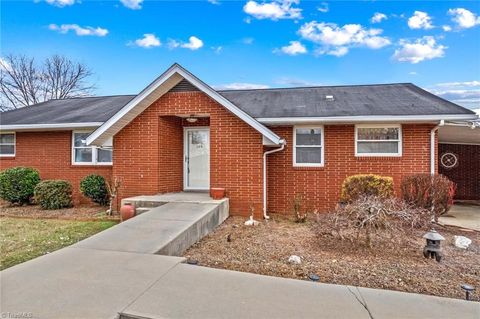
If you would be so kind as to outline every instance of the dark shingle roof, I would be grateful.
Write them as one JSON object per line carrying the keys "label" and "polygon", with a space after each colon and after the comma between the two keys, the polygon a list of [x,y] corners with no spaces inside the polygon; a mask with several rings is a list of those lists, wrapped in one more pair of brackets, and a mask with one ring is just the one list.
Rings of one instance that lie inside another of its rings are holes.
{"label": "dark shingle roof", "polygon": [[[432,94],[410,83],[392,84],[342,86],[241,90],[223,90],[218,92],[252,117],[257,118],[288,117],[322,117],[345,116],[392,115],[428,115],[451,114],[475,114],[474,112]],[[135,95],[75,98],[60,100],[53,100],[46,102],[12,111],[0,113],[0,125],[105,122],[131,100]],[[327,101],[326,95],[333,95],[334,101]]]}
{"label": "dark shingle roof", "polygon": [[131,100],[136,95],[123,95],[121,96],[87,97],[81,98],[72,98],[60,100],[52,100],[34,105],[6,112],[0,113],[0,124],[5,125],[36,124],[82,123],[93,122],[105,122]]}
{"label": "dark shingle roof", "polygon": [[[410,83],[401,83],[397,84],[364,85],[344,86],[333,86],[294,88],[218,91],[225,97],[240,108],[255,118],[288,117],[321,117],[344,116],[393,115],[422,115],[455,114],[474,114],[473,112],[430,93]],[[334,100],[329,102],[326,98],[327,95],[332,95]]]}

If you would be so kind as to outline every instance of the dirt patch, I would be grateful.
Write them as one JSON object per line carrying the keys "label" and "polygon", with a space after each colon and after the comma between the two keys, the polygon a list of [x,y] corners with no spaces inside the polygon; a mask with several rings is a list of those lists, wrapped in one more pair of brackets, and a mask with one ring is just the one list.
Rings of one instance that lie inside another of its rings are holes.
{"label": "dirt patch", "polygon": [[39,219],[37,218],[48,219],[81,220],[83,221],[96,220],[108,220],[119,221],[119,215],[109,216],[106,213],[107,208],[102,206],[92,204],[90,205],[81,205],[70,208],[67,208],[55,210],[44,210],[38,205],[12,205],[3,201],[0,204],[0,217],[27,218]]}
{"label": "dirt patch", "polygon": [[[425,259],[422,254],[425,239],[421,238],[426,230],[406,230],[396,236],[391,240],[374,241],[374,246],[370,249],[346,240],[340,240],[332,234],[326,223],[326,216],[320,216],[320,223],[311,220],[303,224],[298,224],[282,216],[272,216],[271,220],[254,227],[243,225],[245,218],[231,217],[215,231],[193,246],[184,255],[188,258],[194,259],[204,266],[275,276],[307,280],[309,274],[314,273],[319,276],[321,282],[410,292],[463,299],[464,295],[459,286],[464,283],[480,288],[480,232],[465,232],[452,228],[436,227],[447,240],[443,243],[444,258],[440,264],[432,259]],[[468,250],[462,250],[452,245],[454,235],[465,235],[474,241]],[[290,255],[299,255],[303,263],[296,265],[287,263]],[[478,292],[474,294],[474,300],[479,300]]]}

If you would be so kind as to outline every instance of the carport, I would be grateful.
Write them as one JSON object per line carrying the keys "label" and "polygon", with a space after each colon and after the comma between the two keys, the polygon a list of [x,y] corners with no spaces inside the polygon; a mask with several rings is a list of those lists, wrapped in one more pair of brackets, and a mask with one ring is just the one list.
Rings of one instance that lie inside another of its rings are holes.
{"label": "carport", "polygon": [[458,185],[455,198],[457,200],[480,201],[480,121],[475,122],[453,123],[447,123],[443,126],[439,127],[439,133],[438,137],[439,141],[438,150],[438,172],[446,176]]}

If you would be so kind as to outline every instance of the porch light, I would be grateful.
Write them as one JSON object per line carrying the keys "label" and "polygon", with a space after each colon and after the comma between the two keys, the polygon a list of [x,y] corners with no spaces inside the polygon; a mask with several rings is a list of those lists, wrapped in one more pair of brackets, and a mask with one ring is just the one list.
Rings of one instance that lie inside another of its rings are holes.
{"label": "porch light", "polygon": [[199,119],[193,116],[195,115],[191,115],[191,116],[186,118],[186,121],[190,123],[196,123],[198,120]]}

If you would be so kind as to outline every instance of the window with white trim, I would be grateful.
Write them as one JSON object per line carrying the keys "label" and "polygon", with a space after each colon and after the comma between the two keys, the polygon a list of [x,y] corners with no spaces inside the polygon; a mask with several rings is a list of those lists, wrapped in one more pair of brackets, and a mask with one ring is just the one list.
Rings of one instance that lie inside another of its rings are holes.
{"label": "window with white trim", "polygon": [[402,134],[401,125],[356,125],[355,138],[355,156],[402,156]]}
{"label": "window with white trim", "polygon": [[323,142],[324,144],[323,127],[321,126],[317,126],[313,127],[294,127],[294,141],[293,160],[294,166],[320,167],[324,165],[324,149]]}
{"label": "window with white trim", "polygon": [[14,157],[15,155],[15,150],[16,138],[15,133],[11,132],[12,133],[0,133],[0,156],[3,157]]}
{"label": "window with white trim", "polygon": [[72,163],[76,165],[112,165],[112,156],[113,150],[112,143],[112,139],[109,139],[102,147],[94,146],[87,146],[86,141],[87,137],[91,134],[91,132],[83,131],[74,131],[72,134]]}

